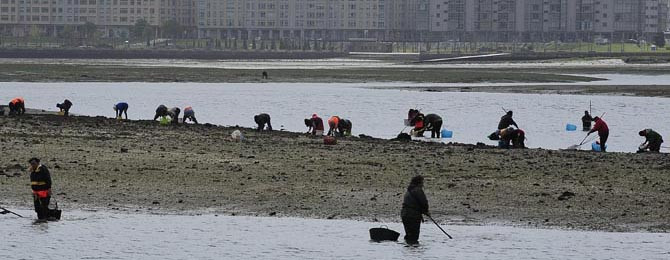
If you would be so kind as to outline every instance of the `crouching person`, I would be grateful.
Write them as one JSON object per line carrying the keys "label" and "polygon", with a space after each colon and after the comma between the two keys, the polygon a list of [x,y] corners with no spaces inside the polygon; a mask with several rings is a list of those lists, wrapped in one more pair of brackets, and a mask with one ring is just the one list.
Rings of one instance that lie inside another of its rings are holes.
{"label": "crouching person", "polygon": [[646,139],[644,143],[639,147],[639,151],[637,152],[647,152],[645,151],[653,152],[657,153],[660,152],[661,145],[664,141],[661,135],[655,131],[651,129],[645,129],[641,131],[640,130],[639,135],[645,137]]}
{"label": "crouching person", "polygon": [[173,107],[168,110],[167,115],[170,116],[171,120],[173,124],[178,124],[179,122],[179,117],[181,110],[177,107]]}
{"label": "crouching person", "polygon": [[21,115],[25,114],[25,102],[23,98],[22,97],[19,97],[12,99],[8,105],[9,109],[9,115]]}
{"label": "crouching person", "polygon": [[265,129],[267,124],[267,129],[268,131],[272,131],[271,120],[270,115],[265,113],[260,113],[262,114],[256,115],[254,116],[254,120],[255,122],[258,126],[257,131],[261,131]]}
{"label": "crouching person", "polygon": [[188,119],[189,120],[190,120],[196,124],[198,124],[198,122],[195,116],[194,110],[193,110],[191,106],[187,106],[189,107],[184,108],[184,112],[183,123],[186,123]]}
{"label": "crouching person", "polygon": [[60,112],[62,112],[64,116],[68,116],[69,115],[69,111],[73,104],[67,99],[65,99],[63,103],[59,103],[55,106],[60,109]]}

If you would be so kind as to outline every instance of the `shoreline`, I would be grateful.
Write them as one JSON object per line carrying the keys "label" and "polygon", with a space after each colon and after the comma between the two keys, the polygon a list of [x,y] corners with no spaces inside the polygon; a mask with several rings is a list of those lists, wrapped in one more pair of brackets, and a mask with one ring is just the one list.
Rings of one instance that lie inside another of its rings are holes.
{"label": "shoreline", "polygon": [[670,97],[670,85],[582,85],[578,84],[563,85],[559,84],[555,85],[527,85],[505,86],[466,86],[462,87],[456,86],[398,87],[373,87],[376,89],[397,89],[410,91],[433,92],[473,92],[496,93],[533,94],[564,95],[603,95],[626,96],[651,97],[659,97],[666,98]]}
{"label": "shoreline", "polygon": [[[134,212],[194,213],[203,212],[233,215],[301,217],[307,218],[398,221],[402,195],[411,176],[419,173],[427,177],[426,190],[432,213],[439,222],[451,224],[483,225],[491,223],[514,226],[562,228],[583,230],[668,232],[670,181],[667,170],[670,166],[670,157],[663,154],[594,153],[581,151],[556,151],[539,149],[503,150],[486,146],[421,142],[403,142],[370,138],[340,138],[337,145],[326,147],[321,139],[298,133],[276,131],[259,133],[251,129],[208,125],[161,126],[151,121],[122,121],[101,117],[63,117],[52,115],[27,115],[19,118],[0,117],[0,141],[5,160],[0,166],[0,182],[5,188],[0,193],[5,205],[31,205],[25,160],[36,155],[50,168],[54,182],[54,194],[63,209],[93,209]],[[245,143],[230,140],[230,133],[238,128],[247,136]]]}

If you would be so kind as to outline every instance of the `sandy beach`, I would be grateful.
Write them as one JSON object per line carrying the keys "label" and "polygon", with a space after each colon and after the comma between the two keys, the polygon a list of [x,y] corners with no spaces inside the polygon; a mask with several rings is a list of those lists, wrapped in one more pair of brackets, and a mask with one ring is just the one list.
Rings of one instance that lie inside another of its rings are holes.
{"label": "sandy beach", "polygon": [[191,214],[214,212],[219,214],[397,221],[403,192],[411,176],[421,173],[427,177],[426,190],[433,216],[439,221],[450,224],[497,224],[613,231],[668,231],[670,214],[670,157],[666,154],[595,153],[576,151],[555,151],[538,149],[502,150],[486,146],[397,141],[355,137],[339,139],[337,145],[325,146],[322,139],[298,133],[276,131],[259,133],[251,129],[239,128],[246,136],[243,142],[232,140],[229,135],[237,128],[201,125],[162,126],[152,121],[123,121],[101,117],[64,117],[46,114],[17,117],[0,117],[0,139],[2,154],[0,165],[0,194],[3,206],[28,208],[32,206],[26,160],[35,155],[52,170],[55,197],[65,212],[74,209],[96,209],[116,211]]}

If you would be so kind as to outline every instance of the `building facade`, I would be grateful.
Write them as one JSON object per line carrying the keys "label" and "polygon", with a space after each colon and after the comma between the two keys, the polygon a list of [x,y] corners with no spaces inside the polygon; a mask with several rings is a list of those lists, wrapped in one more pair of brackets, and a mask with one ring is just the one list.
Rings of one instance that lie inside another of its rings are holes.
{"label": "building facade", "polygon": [[127,37],[131,27],[141,18],[153,26],[159,27],[168,20],[174,20],[184,27],[184,36],[206,38],[258,38],[267,39],[294,38],[334,40],[427,41],[450,40],[509,41],[547,41],[555,39],[567,41],[600,37],[615,39],[643,38],[666,31],[669,0],[413,0],[0,0],[0,34],[15,36],[41,35],[46,36],[56,36],[68,29],[78,30],[88,22],[94,23],[104,37]]}
{"label": "building facade", "polygon": [[430,18],[430,32],[433,38],[511,41],[548,41],[554,39],[569,41],[580,39],[589,40],[595,37],[604,37],[612,39],[650,37],[655,34],[664,32],[668,23],[668,0],[612,0],[608,1],[596,0],[436,0],[431,2]]}

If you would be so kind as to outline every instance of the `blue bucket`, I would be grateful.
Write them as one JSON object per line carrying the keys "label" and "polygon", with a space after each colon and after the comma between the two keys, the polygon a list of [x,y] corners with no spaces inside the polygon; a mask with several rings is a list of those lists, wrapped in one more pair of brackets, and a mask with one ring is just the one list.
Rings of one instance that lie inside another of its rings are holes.
{"label": "blue bucket", "polygon": [[452,138],[453,136],[453,131],[450,131],[446,129],[442,129],[441,133],[441,137],[444,138]]}
{"label": "blue bucket", "polygon": [[572,124],[567,124],[566,127],[566,131],[575,131],[577,130],[577,126]]}
{"label": "blue bucket", "polygon": [[[601,148],[599,143],[593,142],[592,145],[592,150],[596,152],[601,152]],[[606,148],[609,146],[605,145],[605,149]]]}

